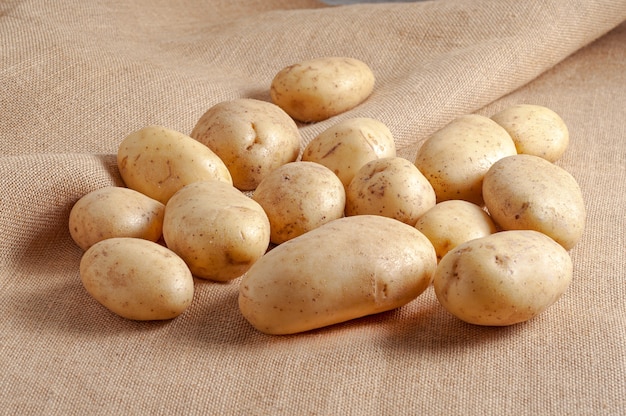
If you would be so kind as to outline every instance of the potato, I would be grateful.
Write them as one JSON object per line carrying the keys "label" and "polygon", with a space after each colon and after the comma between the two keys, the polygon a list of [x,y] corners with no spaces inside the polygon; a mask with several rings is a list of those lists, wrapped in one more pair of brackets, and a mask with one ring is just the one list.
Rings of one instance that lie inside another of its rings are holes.
{"label": "potato", "polygon": [[282,165],[297,160],[301,147],[301,137],[297,125],[282,109],[271,103],[254,99],[236,99],[229,101],[221,102],[213,106],[202,115],[191,132],[191,136],[211,149],[222,159],[228,168],[233,179],[233,184],[239,189],[245,191],[253,190],[268,173]]}
{"label": "potato", "polygon": [[141,238],[155,242],[161,237],[165,205],[138,192],[128,188],[109,186],[90,192],[79,199],[71,209],[69,217],[69,230],[72,238],[78,246],[85,250],[101,240],[114,237],[132,237]]}
{"label": "potato", "polygon": [[302,157],[302,161],[310,161],[322,164],[332,170],[340,179],[346,188],[358,170],[369,161],[380,158],[396,156],[396,149],[393,136],[388,127],[380,121],[369,118],[352,118],[340,122],[328,128],[318,135],[305,147]]}
{"label": "potato", "polygon": [[269,246],[270,232],[270,223],[262,207],[256,202],[231,185],[216,181],[205,181],[190,184],[178,191],[166,204],[163,228],[163,235],[166,245],[185,261],[194,275],[201,278],[219,281],[227,281],[242,275],[263,255]]}
{"label": "potato", "polygon": [[85,289],[94,299],[112,312],[124,318],[135,320],[165,320],[177,317],[191,304],[194,292],[194,283],[192,275],[184,261],[168,249],[154,242],[137,238],[117,237],[101,241],[95,244],[84,253],[80,263],[80,278]]}
{"label": "potato", "polygon": [[117,163],[122,178],[127,186],[165,204],[174,193],[184,186],[193,182],[203,180],[215,180],[232,184],[232,178],[227,168],[221,159],[208,148],[190,137],[176,131],[160,126],[147,126],[128,135],[119,145],[117,156]]}
{"label": "potato", "polygon": [[249,269],[240,282],[239,293],[239,307],[243,316],[259,331],[270,334],[292,334],[326,326],[356,318],[398,308],[415,299],[430,285],[436,265],[436,257],[434,249],[426,237],[414,228],[396,220],[380,216],[364,215],[337,219],[275,247]]}
{"label": "potato", "polygon": [[526,321],[541,313],[558,300],[568,287],[572,279],[573,271],[572,261],[565,249],[553,240],[540,232],[529,230],[517,230],[500,232],[484,237],[471,240],[456,247],[445,255],[436,269],[433,284],[437,298],[446,310],[463,321],[473,324],[491,326],[506,326]]}
{"label": "potato", "polygon": [[431,242],[435,248],[439,260],[450,250],[463,243],[470,240],[487,236],[496,232],[496,227],[489,214],[480,207],[470,202],[461,200],[449,200],[438,203],[419,218],[415,225]]}
{"label": "potato", "polygon": [[345,192],[342,183],[334,173],[324,166],[313,162],[291,162],[280,167],[268,174],[253,193],[252,198],[262,206],[268,217],[271,230],[270,239],[272,243],[279,244],[305,233],[332,220],[340,218],[344,215],[345,201]]}
{"label": "potato", "polygon": [[429,137],[422,145],[418,151],[415,162],[418,168],[430,182],[434,189],[437,196],[437,202],[454,199],[459,199],[482,205],[482,180],[487,171],[492,164],[503,157],[517,154],[515,144],[505,129],[489,118],[479,115],[465,115],[457,118]]}
{"label": "potato", "polygon": [[553,163],[560,158],[567,148],[569,143],[569,134],[567,126],[561,117],[552,110],[543,106],[526,104],[519,104],[504,109],[490,118],[507,130],[516,145],[517,153],[522,154],[529,154],[541,157]]}
{"label": "potato", "polygon": [[369,214],[390,217],[410,225],[414,225],[420,216],[435,205],[436,201],[435,192],[428,181],[412,162],[400,157],[391,157],[372,160],[359,169],[346,190],[346,216]]}
{"label": "potato", "polygon": [[586,211],[583,197],[579,186],[574,177],[562,168],[538,156],[523,154],[504,158],[493,165],[484,178],[483,191],[486,206],[493,220],[505,230],[516,230],[527,229],[539,231],[551,237],[568,250],[574,247],[582,237],[585,225]]}
{"label": "potato", "polygon": [[315,122],[324,120],[353,108],[361,103],[372,93],[375,82],[375,77],[368,65],[357,59],[345,57],[325,57],[304,61],[287,67],[278,72],[271,83],[270,92],[272,101],[279,106],[295,119],[304,122]]}

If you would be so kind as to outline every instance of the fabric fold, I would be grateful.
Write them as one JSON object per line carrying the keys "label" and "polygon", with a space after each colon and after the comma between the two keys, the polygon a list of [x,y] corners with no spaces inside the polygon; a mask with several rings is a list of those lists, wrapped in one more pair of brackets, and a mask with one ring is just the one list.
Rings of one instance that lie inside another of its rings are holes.
{"label": "fabric fold", "polygon": [[[6,88],[0,99],[5,116],[0,128],[2,138],[0,151],[4,154],[40,152],[68,152],[111,153],[124,135],[147,124],[161,124],[188,134],[203,111],[220,101],[244,96],[269,100],[268,88],[274,74],[287,65],[308,58],[331,55],[353,56],[369,64],[377,76],[377,87],[368,101],[354,110],[327,121],[302,127],[305,143],[322,130],[343,117],[372,116],[391,126],[403,154],[410,155],[421,140],[459,114],[473,112],[490,102],[517,89],[626,19],[625,3],[607,0],[569,2],[549,1],[446,1],[355,5],[339,7],[287,9],[277,1],[274,10],[241,9],[238,14],[226,13],[223,20],[215,18],[220,10],[239,10],[217,2],[188,1],[173,7],[152,7],[138,0],[117,11],[105,5],[77,6],[62,9],[22,2],[4,12],[0,27],[6,44],[13,45],[4,51],[0,80]],[[83,139],[75,143],[67,139],[67,135]]]}

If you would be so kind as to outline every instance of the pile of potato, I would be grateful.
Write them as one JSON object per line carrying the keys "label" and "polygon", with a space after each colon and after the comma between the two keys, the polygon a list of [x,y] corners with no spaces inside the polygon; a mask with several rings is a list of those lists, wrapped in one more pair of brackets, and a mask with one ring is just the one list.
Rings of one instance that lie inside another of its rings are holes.
{"label": "pile of potato", "polygon": [[126,187],[108,187],[91,192],[76,202],[69,215],[69,231],[75,243],[85,251],[80,263],[80,278],[89,295],[115,314],[132,320],[159,320],[177,317],[193,302],[194,277],[223,282],[239,279],[239,311],[257,330],[270,334],[293,334],[401,307],[420,296],[432,283],[439,303],[454,316],[472,324],[502,326],[527,321],[555,303],[570,285],[573,269],[568,251],[582,238],[586,213],[580,188],[571,174],[554,164],[568,147],[569,135],[563,120],[550,109],[535,105],[514,105],[490,117],[470,115],[460,116],[425,140],[413,161],[397,156],[393,134],[382,122],[369,118],[351,118],[338,121],[303,147],[297,122],[316,122],[338,115],[364,102],[374,89],[374,75],[366,63],[350,58],[320,58],[289,66],[276,74],[270,89],[272,102],[244,98],[218,103],[201,116],[189,136],[162,126],[147,126],[126,136],[120,143],[117,156],[119,170]]}

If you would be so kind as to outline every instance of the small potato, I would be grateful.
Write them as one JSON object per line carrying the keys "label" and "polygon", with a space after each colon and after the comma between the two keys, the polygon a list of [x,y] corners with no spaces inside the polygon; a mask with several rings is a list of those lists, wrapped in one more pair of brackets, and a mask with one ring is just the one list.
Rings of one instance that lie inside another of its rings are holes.
{"label": "small potato", "polygon": [[279,106],[295,119],[304,122],[314,122],[321,121],[349,110],[361,103],[372,93],[375,82],[375,77],[369,66],[360,60],[344,57],[324,57],[310,60],[294,64],[283,69],[276,75],[271,84],[270,93],[272,101]]}
{"label": "small potato", "polygon": [[130,134],[119,145],[117,156],[117,162],[122,178],[127,186],[165,204],[174,193],[187,184],[202,180],[215,180],[232,184],[232,178],[224,162],[208,148],[190,137],[176,131],[160,126],[148,126]]}
{"label": "small potato", "polygon": [[83,286],[92,297],[112,312],[124,318],[134,320],[165,320],[177,317],[191,304],[194,292],[194,283],[192,275],[185,263],[170,250],[154,242],[136,238],[119,237],[107,239],[95,244],[84,253],[80,263],[80,275]]}
{"label": "small potato", "polygon": [[415,227],[429,239],[435,248],[439,260],[450,250],[463,243],[470,240],[487,236],[496,232],[496,226],[488,214],[479,206],[464,200],[447,200],[437,204],[418,219]]}
{"label": "small potato", "polygon": [[462,199],[482,206],[482,181],[485,174],[492,164],[503,157],[517,154],[515,144],[505,129],[489,118],[479,115],[465,115],[457,118],[428,138],[421,146],[416,157],[415,164],[431,183],[437,196],[437,202],[454,199]]}
{"label": "small potato", "polygon": [[338,176],[346,188],[358,170],[369,161],[380,158],[396,156],[396,149],[393,135],[385,124],[377,120],[369,118],[352,118],[340,122],[323,131],[308,144],[303,151],[302,160],[316,162],[329,168]]}
{"label": "small potato", "polygon": [[256,202],[231,185],[216,181],[206,181],[190,184],[179,191],[167,202],[163,226],[163,236],[167,246],[185,261],[195,276],[216,281],[227,281],[242,275],[263,255],[269,246],[270,232],[270,223],[262,207]]}
{"label": "small potato", "polygon": [[271,243],[279,244],[312,230],[332,220],[340,218],[344,215],[345,201],[345,193],[343,185],[337,176],[325,166],[312,162],[291,162],[280,167],[269,174],[259,185],[254,192],[252,198],[262,206],[269,218],[271,230]]}
{"label": "small potato", "polygon": [[191,136],[211,149],[224,161],[232,176],[234,186],[243,191],[253,190],[268,173],[282,165],[297,160],[301,147],[301,137],[297,125],[281,108],[271,103],[253,99],[237,99],[218,103],[205,112],[198,121],[192,131]]}
{"label": "small potato", "polygon": [[571,259],[564,248],[544,234],[530,230],[517,230],[500,232],[463,243],[447,253],[440,262],[436,270],[433,284],[436,296],[445,309],[463,321],[473,324],[491,326],[506,326],[526,321],[541,313],[558,300],[568,287],[572,279],[573,267]]}
{"label": "small potato", "polygon": [[562,118],[551,109],[539,105],[521,104],[508,107],[490,118],[506,129],[512,138],[519,154],[529,154],[541,157],[551,162],[558,160],[569,146],[569,133],[566,125]]}
{"label": "small potato", "polygon": [[102,240],[114,237],[132,237],[141,238],[155,242],[161,237],[165,205],[139,192],[127,188],[110,186],[95,190],[85,195],[74,204],[69,216],[69,230],[72,238],[79,247],[86,250],[94,244]]}
{"label": "small potato", "polygon": [[356,174],[350,183],[346,191],[346,216],[369,214],[390,217],[410,225],[415,225],[417,219],[436,204],[435,192],[429,182],[413,163],[401,157],[386,158],[376,159],[365,164]]}
{"label": "small potato", "polygon": [[292,334],[326,326],[364,316],[394,309],[403,306],[417,297],[430,285],[436,265],[435,251],[428,239],[413,227],[392,219],[379,216],[364,215],[337,219],[280,245],[270,251],[249,269],[241,280],[239,290],[239,307],[243,316],[259,331],[270,334]]}
{"label": "small potato", "polygon": [[586,211],[581,190],[575,178],[562,168],[538,156],[523,154],[504,158],[493,165],[486,174],[483,185],[485,204],[493,220],[505,230],[516,230],[527,229],[539,231],[551,237],[568,250],[574,247],[582,237],[585,225]]}

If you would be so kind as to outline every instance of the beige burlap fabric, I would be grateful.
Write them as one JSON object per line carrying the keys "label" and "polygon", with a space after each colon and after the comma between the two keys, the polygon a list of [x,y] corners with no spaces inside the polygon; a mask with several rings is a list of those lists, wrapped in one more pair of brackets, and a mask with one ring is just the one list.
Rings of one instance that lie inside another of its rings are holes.
{"label": "beige burlap fabric", "polygon": [[[626,415],[626,253],[626,2],[622,0],[438,0],[427,2],[327,7],[312,0],[156,0],[111,1],[107,2],[3,0],[0,9],[0,415],[163,414],[250,415]],[[357,116],[375,117],[387,124],[396,137],[400,155],[412,159],[423,139],[457,115],[476,112],[487,116],[512,103],[547,105],[562,116],[570,129],[571,147],[558,163],[578,179],[588,205],[588,224],[583,240],[571,253],[575,267],[574,283],[558,303],[534,320],[504,329],[469,326],[448,315],[438,304],[432,290],[398,310],[294,336],[266,336],[252,329],[236,309],[238,280],[226,285],[197,280],[194,303],[183,315],[169,322],[131,322],[113,315],[89,297],[80,283],[78,269],[81,252],[71,240],[66,226],[70,207],[85,192],[110,184],[121,184],[114,158],[118,143],[128,133],[147,124],[160,124],[189,134],[199,116],[214,103],[238,97],[269,99],[268,86],[277,70],[298,60],[327,55],[353,56],[369,63],[378,78],[374,93],[362,106],[331,120],[301,127],[305,142],[337,120]]]}

